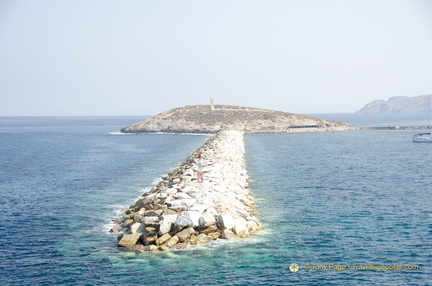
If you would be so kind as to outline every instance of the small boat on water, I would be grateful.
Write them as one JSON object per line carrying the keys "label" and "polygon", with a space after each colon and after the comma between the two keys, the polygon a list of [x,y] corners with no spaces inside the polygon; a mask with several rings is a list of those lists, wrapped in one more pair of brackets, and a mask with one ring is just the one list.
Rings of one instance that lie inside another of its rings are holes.
{"label": "small boat on water", "polygon": [[431,133],[421,133],[417,134],[412,137],[412,141],[418,143],[432,143],[432,137]]}
{"label": "small boat on water", "polygon": [[[416,143],[432,143],[432,137],[431,132],[419,133],[415,135],[412,137],[412,141]],[[428,108],[429,120],[429,124],[428,128],[430,131],[431,125],[431,112],[430,99],[430,95],[428,98]]]}

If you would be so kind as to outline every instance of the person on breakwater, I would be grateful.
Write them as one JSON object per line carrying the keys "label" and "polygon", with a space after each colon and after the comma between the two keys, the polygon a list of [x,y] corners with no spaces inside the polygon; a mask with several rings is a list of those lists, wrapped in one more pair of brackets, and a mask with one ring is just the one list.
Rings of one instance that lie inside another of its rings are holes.
{"label": "person on breakwater", "polygon": [[[204,181],[204,174],[202,168],[202,155],[200,152],[197,157],[198,159],[198,165],[197,182],[199,183],[203,183]],[[201,184],[200,187],[202,186]]]}
{"label": "person on breakwater", "polygon": [[111,231],[120,232],[118,245],[123,248],[136,250],[155,251],[162,251],[170,249],[183,249],[193,245],[204,244],[219,239],[239,240],[259,231],[259,222],[254,216],[254,200],[247,187],[248,176],[245,167],[243,133],[238,131],[221,131],[209,139],[202,147],[197,150],[177,168],[172,171],[166,177],[126,211],[124,216]]}

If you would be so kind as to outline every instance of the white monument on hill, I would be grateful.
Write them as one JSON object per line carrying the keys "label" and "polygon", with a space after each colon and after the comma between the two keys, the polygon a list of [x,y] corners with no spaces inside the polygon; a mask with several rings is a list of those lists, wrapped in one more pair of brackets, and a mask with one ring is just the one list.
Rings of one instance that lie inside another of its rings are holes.
{"label": "white monument on hill", "polygon": [[210,97],[210,109],[213,110],[214,110],[214,98],[212,97]]}

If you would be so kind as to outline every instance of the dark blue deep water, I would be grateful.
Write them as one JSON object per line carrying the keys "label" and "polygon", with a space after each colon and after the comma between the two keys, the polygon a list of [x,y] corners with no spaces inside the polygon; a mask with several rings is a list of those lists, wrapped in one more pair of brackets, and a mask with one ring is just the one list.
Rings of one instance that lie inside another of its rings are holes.
{"label": "dark blue deep water", "polygon": [[[157,254],[122,252],[116,248],[116,236],[108,232],[112,219],[117,217],[119,210],[132,204],[140,194],[187,157],[207,140],[208,136],[186,135],[120,135],[111,133],[142,118],[132,117],[95,117],[11,118],[1,117],[0,122],[0,275],[0,285],[380,285],[430,285],[432,280],[432,163],[432,144],[414,144],[410,138],[417,131],[366,131],[323,133],[245,135],[246,157],[251,190],[257,201],[257,216],[263,224],[263,234],[252,236],[240,243],[221,243],[192,250]],[[353,264],[360,266],[417,266],[412,270],[355,270]],[[339,114],[347,122],[365,122],[364,126],[375,126],[368,116]],[[301,267],[297,273],[291,273],[287,268],[294,261]],[[351,267],[340,271],[328,268],[330,264]],[[318,270],[318,266],[327,266],[326,271]],[[399,116],[392,121],[404,121]],[[331,119],[342,120],[333,114]]]}

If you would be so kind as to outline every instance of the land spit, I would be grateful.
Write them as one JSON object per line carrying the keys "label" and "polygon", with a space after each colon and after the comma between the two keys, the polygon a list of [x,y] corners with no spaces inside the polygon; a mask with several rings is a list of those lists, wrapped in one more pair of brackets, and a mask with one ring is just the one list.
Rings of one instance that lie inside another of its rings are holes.
{"label": "land spit", "polygon": [[122,232],[118,237],[118,245],[123,248],[142,251],[162,251],[176,249],[184,249],[192,245],[206,244],[218,239],[239,240],[259,231],[259,223],[254,214],[254,200],[248,188],[248,176],[245,168],[243,132],[237,131],[220,131],[210,139],[177,168],[172,171],[147,193],[126,211],[122,219],[118,219],[110,232]]}

